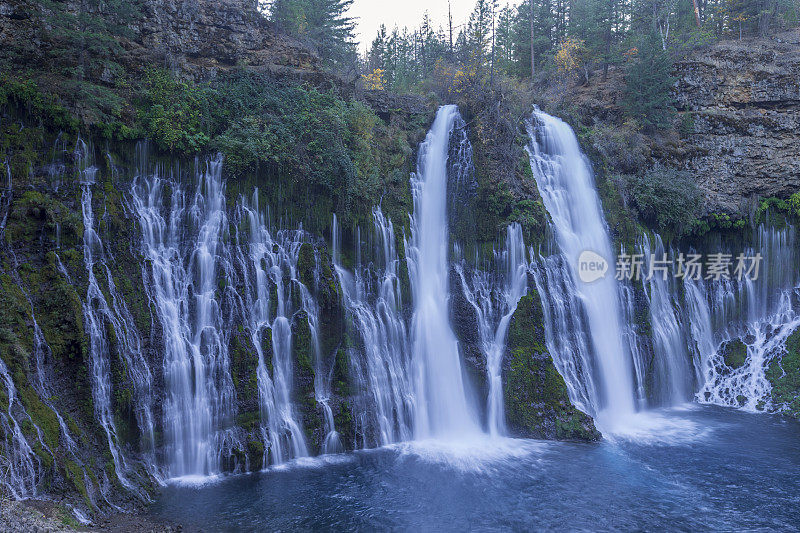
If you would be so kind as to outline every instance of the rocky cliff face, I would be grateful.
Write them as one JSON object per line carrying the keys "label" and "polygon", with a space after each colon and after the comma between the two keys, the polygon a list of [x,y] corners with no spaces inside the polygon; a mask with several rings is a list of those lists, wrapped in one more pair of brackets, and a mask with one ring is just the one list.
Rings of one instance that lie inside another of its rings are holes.
{"label": "rocky cliff face", "polygon": [[213,75],[216,70],[224,70],[239,66],[300,75],[319,73],[319,58],[314,52],[284,35],[279,36],[271,25],[256,9],[256,2],[251,0],[148,0],[143,7],[144,16],[130,27],[135,31],[135,37],[129,44],[132,58],[152,62],[162,57],[166,64],[202,76]]}
{"label": "rocky cliff face", "polygon": [[744,213],[750,205],[760,197],[786,197],[800,189],[800,81],[800,33],[796,31],[778,35],[770,39],[723,42],[676,64],[676,95],[679,109],[685,113],[690,132],[685,141],[686,154],[675,159],[681,167],[692,172],[706,195],[707,210]]}
{"label": "rocky cliff face", "polygon": [[[0,4],[0,40],[7,49],[15,49],[20,60],[30,67],[43,61],[43,54],[67,38],[59,30],[64,21],[71,21],[77,31],[88,31],[93,18],[100,19],[121,48],[113,52],[124,66],[135,71],[146,65],[157,65],[180,70],[194,77],[207,78],[219,71],[243,66],[302,76],[319,73],[319,58],[313,51],[284,35],[280,35],[257,9],[257,2],[250,0],[148,0],[132,3],[129,9],[110,13],[101,6],[75,0],[50,5],[36,0],[3,0]],[[104,80],[112,82],[114,74],[107,72]]]}
{"label": "rocky cliff face", "polygon": [[564,91],[545,90],[547,104],[574,124],[579,123],[586,128],[577,128],[584,148],[593,152],[598,173],[639,174],[657,164],[689,172],[704,194],[702,214],[726,213],[745,217],[759,198],[776,197],[786,198],[800,188],[800,158],[798,154],[800,123],[800,32],[796,30],[768,38],[721,42],[694,52],[674,65],[676,118],[673,130],[645,134],[627,121],[623,106],[625,85],[623,68],[611,69],[605,80],[597,73],[587,85]]}

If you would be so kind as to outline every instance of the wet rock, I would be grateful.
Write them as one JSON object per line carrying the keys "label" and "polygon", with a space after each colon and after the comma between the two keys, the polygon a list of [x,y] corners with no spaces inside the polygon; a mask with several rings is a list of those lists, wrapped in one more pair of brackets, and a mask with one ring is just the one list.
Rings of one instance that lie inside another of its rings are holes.
{"label": "wet rock", "polygon": [[507,351],[503,366],[503,379],[506,416],[509,432],[522,437],[564,440],[599,441],[602,435],[597,430],[591,417],[577,409],[570,401],[566,383],[555,367],[553,360],[545,345],[542,303],[537,292],[533,290],[521,299],[510,324]]}

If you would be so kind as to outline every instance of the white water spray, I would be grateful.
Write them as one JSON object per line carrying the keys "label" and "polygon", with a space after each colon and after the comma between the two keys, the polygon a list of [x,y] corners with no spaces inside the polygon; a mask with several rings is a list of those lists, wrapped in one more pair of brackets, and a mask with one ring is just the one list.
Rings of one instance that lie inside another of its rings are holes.
{"label": "white water spray", "polygon": [[521,228],[517,223],[507,227],[505,247],[494,252],[497,273],[493,276],[488,272],[475,268],[469,277],[462,264],[456,266],[465,296],[476,313],[482,353],[486,359],[488,385],[487,410],[489,434],[493,436],[501,436],[505,434],[505,416],[502,377],[502,363],[505,352],[508,329],[519,300],[527,291],[528,266]]}
{"label": "white water spray", "polygon": [[414,312],[411,331],[414,371],[415,392],[417,404],[414,425],[416,438],[439,437],[459,437],[480,432],[475,414],[471,410],[457,341],[450,324],[448,304],[449,292],[448,231],[446,207],[447,185],[447,162],[451,132],[460,116],[457,107],[452,105],[441,107],[425,140],[420,147],[417,172],[412,178],[412,191],[414,202],[414,215],[412,219],[412,241],[406,245],[408,267],[414,301]]}

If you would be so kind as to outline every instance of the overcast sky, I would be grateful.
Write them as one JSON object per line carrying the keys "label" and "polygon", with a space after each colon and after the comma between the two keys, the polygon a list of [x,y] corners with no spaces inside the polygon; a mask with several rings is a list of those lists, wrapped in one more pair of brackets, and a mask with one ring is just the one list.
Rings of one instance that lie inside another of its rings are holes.
{"label": "overcast sky", "polygon": [[[364,51],[374,38],[381,24],[385,24],[389,31],[396,25],[401,29],[405,26],[411,29],[419,25],[426,9],[429,13],[436,31],[440,27],[447,29],[448,11],[448,0],[355,0],[349,14],[356,19],[356,39],[360,42],[359,50]],[[450,0],[455,34],[455,27],[466,22],[476,0]],[[499,5],[505,5],[505,1],[500,0]],[[512,0],[508,2],[515,5],[516,1]]]}

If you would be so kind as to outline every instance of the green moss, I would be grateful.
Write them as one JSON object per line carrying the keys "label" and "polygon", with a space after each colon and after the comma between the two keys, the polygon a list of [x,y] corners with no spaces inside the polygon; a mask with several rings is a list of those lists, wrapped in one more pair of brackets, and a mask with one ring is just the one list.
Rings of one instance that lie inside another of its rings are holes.
{"label": "green moss", "polygon": [[260,411],[250,411],[248,412],[240,413],[236,418],[236,425],[248,432],[252,432],[256,430],[260,427],[261,420]]}
{"label": "green moss", "polygon": [[[231,376],[238,394],[243,398],[257,398],[258,392],[257,375],[258,359],[257,352],[250,341],[249,337],[242,334],[235,334],[231,336],[229,347],[230,365]],[[271,353],[271,345],[265,341],[263,348],[265,351],[265,358]],[[265,337],[269,339],[269,329],[265,333]]]}
{"label": "green moss", "polygon": [[28,414],[33,421],[42,431],[44,437],[44,441],[51,450],[55,450],[58,446],[60,428],[56,414],[50,408],[45,405],[29,385],[23,385],[19,390],[20,399]]}
{"label": "green moss", "polygon": [[626,205],[619,189],[625,189],[628,177],[622,176],[611,176],[598,182],[598,194],[601,200],[605,216],[614,244],[614,249],[618,250],[623,247],[628,252],[635,250],[637,240],[644,230],[637,222],[637,217]]}
{"label": "green moss", "polygon": [[56,515],[59,521],[64,525],[70,528],[77,529],[83,526],[74,516],[66,506],[60,504],[56,506]]}
{"label": "green moss", "polygon": [[39,458],[45,470],[49,470],[53,467],[54,463],[54,459],[52,455],[43,448],[41,444],[38,440],[34,440],[35,438],[29,438],[29,441],[34,452]]}
{"label": "green moss", "polygon": [[61,202],[48,195],[37,191],[27,190],[13,202],[8,218],[5,234],[6,241],[12,244],[35,242],[41,238],[54,245],[58,238],[64,246],[72,246],[77,244],[82,235],[83,229],[81,219],[73,210],[68,208]]}
{"label": "green moss", "polygon": [[93,506],[84,482],[83,471],[73,460],[65,459],[62,464],[65,477],[72,483],[74,487],[82,497],[87,506],[92,510]]}
{"label": "green moss", "polygon": [[349,357],[346,348],[340,348],[336,351],[333,378],[333,389],[336,394],[342,397],[347,397],[351,394],[349,378]]}
{"label": "green moss", "polygon": [[339,433],[341,441],[345,449],[353,449],[355,445],[355,431],[351,409],[349,404],[343,401],[339,406],[338,410],[334,415],[334,423],[336,428]]}
{"label": "green moss", "polygon": [[508,341],[508,346],[534,353],[546,353],[543,338],[537,330],[542,328],[544,318],[538,293],[534,290],[519,300],[514,316],[509,326]]}
{"label": "green moss", "polygon": [[303,243],[300,248],[298,254],[298,260],[297,264],[298,278],[309,290],[314,290],[314,274],[316,263],[313,246],[308,243]]}
{"label": "green moss", "polygon": [[747,347],[741,340],[736,339],[725,344],[721,349],[724,356],[724,361],[727,366],[734,369],[739,368],[744,364],[747,358]]}
{"label": "green moss", "polygon": [[263,442],[259,440],[252,440],[248,442],[247,451],[250,466],[251,470],[260,470],[263,466],[263,460],[265,448]]}
{"label": "green moss", "polygon": [[796,331],[786,339],[786,353],[779,357],[774,358],[770,363],[765,375],[772,385],[772,401],[774,405],[790,416],[800,419],[800,329]]}
{"label": "green moss", "polygon": [[294,355],[294,359],[298,366],[298,370],[301,374],[313,376],[314,372],[314,353],[311,336],[311,331],[304,312],[296,316],[293,347]]}
{"label": "green moss", "polygon": [[543,313],[539,296],[535,290],[521,299],[509,325],[508,358],[504,373],[504,394],[508,426],[513,432],[526,437],[592,441],[601,438],[590,417],[576,409],[570,402],[566,383],[557,370],[544,345]]}

